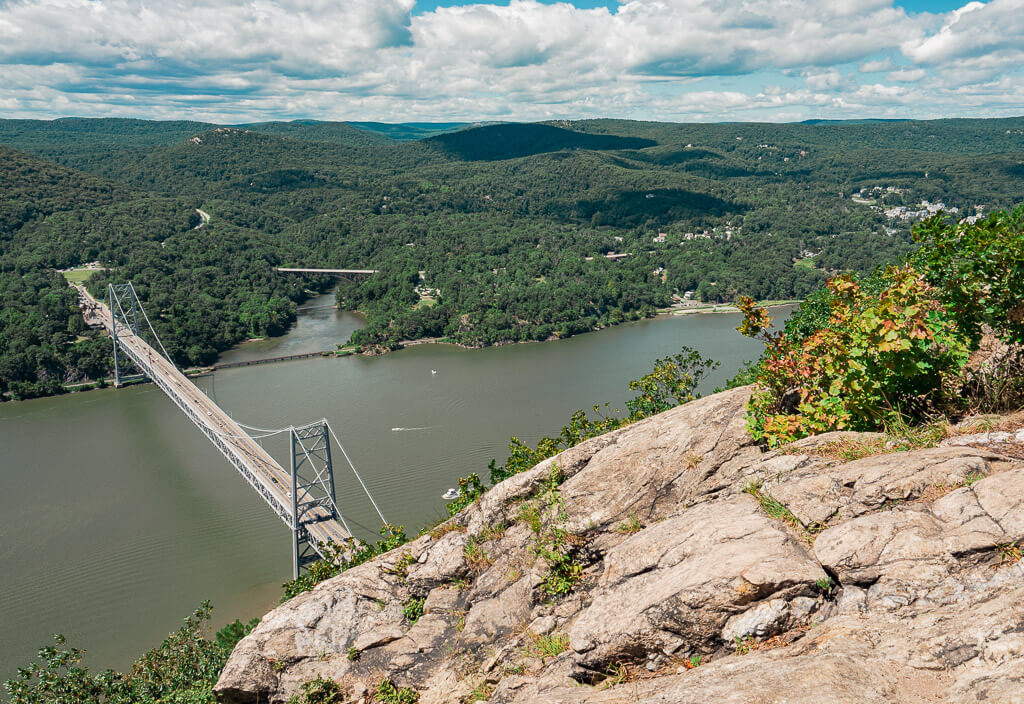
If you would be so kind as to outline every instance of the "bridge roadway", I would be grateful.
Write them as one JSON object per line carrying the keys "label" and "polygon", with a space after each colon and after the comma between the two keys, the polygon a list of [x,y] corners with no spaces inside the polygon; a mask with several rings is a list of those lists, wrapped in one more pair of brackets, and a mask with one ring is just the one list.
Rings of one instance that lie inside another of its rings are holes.
{"label": "bridge roadway", "polygon": [[276,267],[275,271],[286,273],[302,273],[325,274],[337,275],[354,274],[373,274],[378,273],[378,270],[358,269],[329,269],[307,268],[296,268]]}
{"label": "bridge roadway", "polygon": [[[151,346],[118,321],[117,332],[119,347],[189,418],[213,443],[291,529],[292,523],[291,473],[283,468],[225,412]],[[318,505],[304,511],[299,522],[307,530],[310,545],[324,558],[318,544],[332,540],[340,545],[349,536],[329,510]],[[96,300],[82,286],[76,286],[85,320],[91,326],[102,326],[110,334],[113,330],[112,313],[106,305]],[[301,489],[297,499],[300,506],[313,498]]]}

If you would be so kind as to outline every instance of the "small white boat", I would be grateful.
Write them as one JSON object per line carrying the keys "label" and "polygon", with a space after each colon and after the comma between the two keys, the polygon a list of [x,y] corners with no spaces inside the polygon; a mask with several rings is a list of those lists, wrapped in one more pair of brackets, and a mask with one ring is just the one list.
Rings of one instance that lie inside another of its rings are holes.
{"label": "small white boat", "polygon": [[455,488],[451,488],[441,497],[445,500],[453,500],[459,497],[460,493],[459,489]]}
{"label": "small white boat", "polygon": [[432,368],[431,373],[432,375],[436,375],[437,374],[437,370],[433,369]]}

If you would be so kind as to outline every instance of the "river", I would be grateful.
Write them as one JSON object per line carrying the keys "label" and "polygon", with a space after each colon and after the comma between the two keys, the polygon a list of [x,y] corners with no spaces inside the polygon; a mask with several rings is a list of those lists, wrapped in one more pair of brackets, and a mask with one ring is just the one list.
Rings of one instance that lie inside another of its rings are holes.
{"label": "river", "polygon": [[[290,577],[290,538],[287,529],[218,452],[154,385],[103,390],[0,405],[0,679],[10,676],[57,632],[66,634],[71,645],[86,648],[91,667],[124,667],[174,629],[203,599],[213,600],[215,624],[262,614],[281,596],[280,584]],[[629,394],[626,383],[649,369],[653,360],[690,345],[722,364],[702,387],[708,392],[759,351],[757,344],[736,333],[736,313],[649,319],[559,341],[469,350],[447,345],[419,345],[381,357],[314,358],[283,363],[227,369],[195,381],[239,421],[270,429],[327,417],[389,521],[406,525],[410,535],[445,511],[442,493],[471,471],[486,476],[489,459],[504,460],[510,434],[532,443],[545,434],[557,434],[571,412],[607,400],[620,407]],[[247,343],[223,356],[228,361],[330,349],[361,324],[357,316],[323,307],[330,295],[314,299],[287,336]],[[339,505],[356,531],[368,536],[381,524],[346,465],[335,455]],[[270,438],[265,446],[287,467],[286,443]]]}

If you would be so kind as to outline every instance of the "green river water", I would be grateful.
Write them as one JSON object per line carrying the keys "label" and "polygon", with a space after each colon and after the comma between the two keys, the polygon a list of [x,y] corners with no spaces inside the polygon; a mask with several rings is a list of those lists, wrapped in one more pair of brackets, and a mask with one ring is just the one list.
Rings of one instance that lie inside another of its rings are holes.
{"label": "green river water", "polygon": [[[94,667],[123,667],[174,629],[203,599],[212,599],[216,624],[262,614],[279,600],[281,583],[290,577],[290,538],[287,529],[211,444],[154,385],[143,385],[0,405],[0,679],[10,676],[58,631],[68,636],[70,644],[87,649],[87,663]],[[702,390],[719,385],[745,360],[758,355],[758,345],[735,332],[738,314],[716,314],[646,320],[554,342],[468,350],[446,345],[419,345],[382,357],[319,358],[223,370],[196,383],[239,421],[261,427],[279,427],[327,417],[390,522],[405,524],[410,535],[444,512],[443,492],[471,471],[485,476],[490,458],[504,459],[510,434],[532,443],[545,434],[556,434],[573,410],[606,401],[619,405],[630,396],[626,384],[649,369],[653,360],[689,345],[722,363]],[[305,312],[286,337],[246,344],[222,357],[225,362],[332,348],[361,323],[353,314],[320,308]],[[380,522],[345,464],[335,456],[339,504],[357,533],[372,534]],[[264,445],[287,467],[285,442],[269,439]],[[310,302],[314,306],[331,302],[328,296]]]}

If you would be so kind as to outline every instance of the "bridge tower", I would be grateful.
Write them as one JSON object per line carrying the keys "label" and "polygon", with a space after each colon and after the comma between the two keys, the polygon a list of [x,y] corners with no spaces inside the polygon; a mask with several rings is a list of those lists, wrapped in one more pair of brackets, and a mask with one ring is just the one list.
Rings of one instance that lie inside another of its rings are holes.
{"label": "bridge tower", "polygon": [[[120,326],[130,329],[136,336],[140,336],[140,332],[138,320],[138,312],[141,308],[141,303],[131,282],[121,284],[108,283],[108,299],[111,312],[111,337],[113,344],[113,356],[115,376],[115,387],[120,387],[122,379],[118,352],[117,329],[120,315]],[[138,374],[130,378],[139,378],[145,374]]]}
{"label": "bridge tower", "polygon": [[[302,569],[322,556],[311,541],[307,526],[311,523],[323,520],[340,520],[345,525],[344,519],[337,507],[330,442],[330,430],[326,418],[308,425],[289,428],[290,444],[291,503],[292,515],[291,527],[293,543],[293,578],[298,578]],[[320,512],[313,511],[317,506],[325,510]],[[323,518],[325,511],[329,518]]]}

